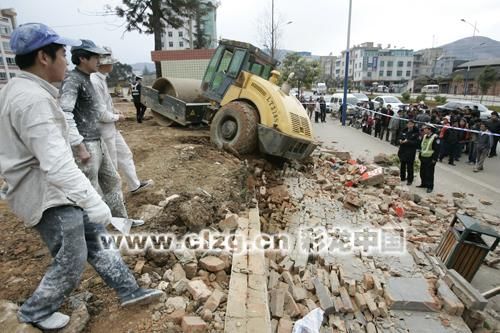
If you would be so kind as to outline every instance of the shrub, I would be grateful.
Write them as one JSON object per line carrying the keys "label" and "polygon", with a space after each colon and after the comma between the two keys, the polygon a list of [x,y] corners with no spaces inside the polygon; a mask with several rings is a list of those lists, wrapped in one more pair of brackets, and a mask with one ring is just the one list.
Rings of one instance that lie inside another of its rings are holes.
{"label": "shrub", "polygon": [[438,95],[434,97],[434,99],[438,104],[442,104],[446,103],[446,99],[447,101],[446,97],[443,97]]}
{"label": "shrub", "polygon": [[401,97],[403,102],[407,103],[410,102],[411,95],[410,94],[410,93],[406,91],[407,92],[402,93]]}
{"label": "shrub", "polygon": [[426,98],[426,94],[424,93],[420,94],[422,95],[417,96],[416,100],[417,102],[424,101],[425,103]]}

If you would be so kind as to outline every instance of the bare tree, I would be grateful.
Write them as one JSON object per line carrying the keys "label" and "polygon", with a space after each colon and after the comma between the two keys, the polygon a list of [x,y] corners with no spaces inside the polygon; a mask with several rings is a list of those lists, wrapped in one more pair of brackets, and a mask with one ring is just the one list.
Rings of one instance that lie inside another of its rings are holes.
{"label": "bare tree", "polygon": [[260,16],[257,23],[258,29],[258,35],[260,44],[266,49],[268,50],[271,56],[276,57],[275,51],[279,48],[281,39],[283,35],[283,26],[292,22],[290,21],[286,22],[280,13],[274,13],[274,19],[273,17],[272,8],[270,9],[265,9]]}

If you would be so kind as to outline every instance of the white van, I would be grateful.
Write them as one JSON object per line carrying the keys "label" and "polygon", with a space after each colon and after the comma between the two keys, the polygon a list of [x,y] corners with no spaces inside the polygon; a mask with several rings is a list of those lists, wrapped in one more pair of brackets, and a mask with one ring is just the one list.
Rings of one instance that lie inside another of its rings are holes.
{"label": "white van", "polygon": [[326,83],[320,83],[322,82],[318,83],[317,84],[315,92],[317,94],[322,95],[326,94],[327,90],[327,88]]}
{"label": "white van", "polygon": [[[343,97],[343,93],[336,93],[331,96],[329,103],[329,107],[334,113],[339,111],[341,104],[342,106]],[[347,112],[348,114],[355,111],[358,108],[356,108],[359,101],[353,94],[347,94]]]}
{"label": "white van", "polygon": [[421,93],[435,94],[439,93],[439,85],[426,85],[421,89]]}

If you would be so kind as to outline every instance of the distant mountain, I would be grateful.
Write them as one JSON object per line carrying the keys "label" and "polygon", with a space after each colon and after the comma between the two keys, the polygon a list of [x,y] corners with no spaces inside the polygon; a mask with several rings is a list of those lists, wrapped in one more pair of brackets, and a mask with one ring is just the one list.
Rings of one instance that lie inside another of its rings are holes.
{"label": "distant mountain", "polygon": [[481,59],[500,58],[500,42],[487,37],[479,36],[468,37],[440,46],[443,50],[444,55],[454,57],[458,60],[474,60]]}
{"label": "distant mountain", "polygon": [[146,66],[149,71],[154,73],[155,71],[155,64],[152,62],[140,62],[142,63],[137,63],[131,64],[132,68],[134,73],[138,74],[142,74],[144,70],[145,66]]}

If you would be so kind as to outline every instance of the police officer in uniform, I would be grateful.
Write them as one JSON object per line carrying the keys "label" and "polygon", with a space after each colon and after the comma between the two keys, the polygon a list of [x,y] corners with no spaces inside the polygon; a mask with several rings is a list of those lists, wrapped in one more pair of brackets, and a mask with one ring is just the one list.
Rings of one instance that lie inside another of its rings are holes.
{"label": "police officer in uniform", "polygon": [[437,135],[433,133],[434,126],[428,123],[423,126],[423,132],[424,134],[422,138],[421,143],[419,158],[421,163],[420,170],[421,185],[416,186],[422,188],[427,188],[427,193],[432,193],[434,186],[434,172],[436,163],[438,159],[439,151],[439,144]]}
{"label": "police officer in uniform", "polygon": [[142,123],[146,109],[146,105],[142,104],[140,99],[142,83],[142,77],[138,76],[136,76],[135,82],[131,84],[131,86],[129,92],[132,96],[135,108],[136,108],[136,118],[138,123]]}

